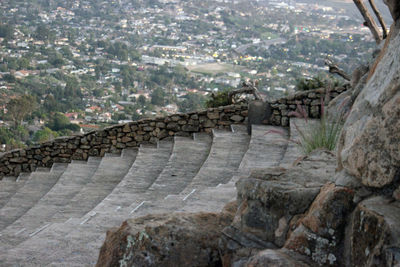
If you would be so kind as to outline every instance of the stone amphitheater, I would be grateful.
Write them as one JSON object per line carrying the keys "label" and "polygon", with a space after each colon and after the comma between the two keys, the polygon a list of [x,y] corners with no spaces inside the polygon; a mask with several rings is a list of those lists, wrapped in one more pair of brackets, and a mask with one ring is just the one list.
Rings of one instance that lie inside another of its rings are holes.
{"label": "stone amphitheater", "polygon": [[[120,226],[124,220],[154,213],[195,212],[219,212],[229,202],[235,199],[237,194],[235,184],[240,177],[248,176],[252,169],[290,165],[300,154],[297,147],[288,139],[296,139],[297,131],[293,126],[252,125],[252,134],[248,135],[244,122],[247,115],[247,105],[222,107],[189,114],[182,114],[116,126],[82,136],[62,138],[29,149],[12,151],[2,156],[0,164],[4,178],[0,181],[0,266],[92,266],[96,264],[100,248],[104,241],[107,229]],[[294,97],[273,103],[276,125],[282,121],[286,125],[296,119],[298,128],[304,124],[298,119],[289,118],[286,109],[294,110],[296,101],[306,105],[320,105],[313,100],[324,97],[323,91],[319,90],[300,94]],[[309,106],[310,116],[319,116]]]}
{"label": "stone amphitheater", "polygon": [[[120,225],[125,219],[144,215],[150,213],[184,211],[219,211],[227,203],[236,197],[235,183],[239,177],[248,174],[252,168],[276,166],[289,163],[298,152],[293,146],[288,146],[288,132],[285,128],[270,126],[254,125],[251,137],[247,135],[246,127],[242,125],[232,125],[230,131],[213,129],[211,134],[205,133],[196,133],[188,137],[176,136],[159,141],[156,145],[144,144],[137,149],[123,149],[120,155],[108,153],[101,157],[89,157],[87,161],[74,160],[70,163],[54,163],[51,168],[38,167],[33,173],[22,173],[17,177],[4,177],[0,184],[0,248],[0,262],[2,266],[90,266],[96,263],[99,250],[105,238],[106,229]],[[276,133],[265,134],[270,130],[285,131],[286,136]]]}

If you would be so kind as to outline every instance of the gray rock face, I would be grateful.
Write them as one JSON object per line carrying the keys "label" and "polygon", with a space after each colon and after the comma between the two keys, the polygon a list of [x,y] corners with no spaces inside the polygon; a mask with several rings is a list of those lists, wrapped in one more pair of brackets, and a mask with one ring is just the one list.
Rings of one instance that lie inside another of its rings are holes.
{"label": "gray rock face", "polygon": [[354,191],[345,187],[337,186],[332,183],[327,183],[321,190],[304,216],[298,220],[292,223],[296,228],[290,234],[285,244],[285,248],[295,251],[306,256],[310,256],[312,260],[320,265],[327,266],[338,266],[342,265],[341,253],[341,242],[343,238],[343,234],[347,216],[353,208],[353,200]]}
{"label": "gray rock face", "polygon": [[310,266],[307,261],[298,257],[294,257],[283,250],[274,250],[268,249],[260,252],[257,255],[253,256],[245,266],[248,267],[262,267],[266,266],[273,267],[303,267]]}
{"label": "gray rock face", "polygon": [[287,170],[282,168],[275,168],[271,169],[254,171],[249,178],[243,178],[237,182],[239,208],[233,226],[245,233],[249,233],[266,242],[270,242],[279,247],[284,245],[290,221],[295,215],[304,213],[319,192],[321,187],[327,182],[334,178],[335,160],[331,154],[322,151],[318,151],[313,154],[304,160],[297,166]]}
{"label": "gray rock face", "polygon": [[360,203],[354,212],[352,218],[350,225],[350,234],[348,235],[349,247],[348,263],[351,266],[400,266],[400,207],[399,202],[392,202],[382,197],[375,197],[367,200]]}
{"label": "gray rock face", "polygon": [[346,122],[341,136],[339,141],[338,154],[338,161],[339,169],[344,168],[351,174],[361,180],[364,185],[379,188],[392,183],[400,168],[400,78],[400,25],[393,27],[390,35],[380,57],[378,57],[375,68],[372,68],[369,75],[370,79],[356,100]]}
{"label": "gray rock face", "polygon": [[231,206],[219,214],[213,213],[205,213],[189,214],[185,213],[177,214],[167,214],[151,215],[124,222],[120,228],[115,229],[108,231],[106,241],[102,247],[100,253],[99,260],[96,266],[190,266],[220,266],[220,259],[217,248],[218,240],[222,228],[230,223],[233,217],[235,207]]}
{"label": "gray rock face", "polygon": [[397,0],[384,0],[384,2],[389,8],[393,18],[395,21],[399,19],[400,19],[400,2]]}

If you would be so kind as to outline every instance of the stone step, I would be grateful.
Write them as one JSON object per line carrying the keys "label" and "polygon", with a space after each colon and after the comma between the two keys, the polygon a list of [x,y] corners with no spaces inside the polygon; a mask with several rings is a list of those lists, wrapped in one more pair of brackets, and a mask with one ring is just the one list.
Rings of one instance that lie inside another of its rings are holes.
{"label": "stone step", "polygon": [[[42,197],[35,205],[16,221],[1,232],[0,243],[7,244],[7,246],[14,246],[27,238],[44,225],[46,225],[51,218],[56,213],[74,197],[90,180],[98,167],[100,162],[100,158],[90,158],[87,163],[83,161],[79,162],[75,161],[68,166],[61,176],[58,181],[47,194]],[[51,169],[54,171],[59,168],[57,164]]]}
{"label": "stone step", "polygon": [[[114,208],[116,203],[114,198],[114,202],[108,201],[107,205],[100,205],[91,212],[85,215],[80,221],[70,220],[63,224],[54,224],[46,228],[42,232],[9,251],[6,256],[9,262],[18,262],[22,259],[17,255],[26,255],[30,263],[39,263],[44,265],[52,263],[57,264],[61,264],[66,263],[87,265],[94,264],[97,259],[98,250],[103,242],[105,237],[104,233],[110,223],[115,221],[115,216],[120,211]],[[210,149],[211,140],[209,136],[201,134],[197,136],[196,140],[182,137],[175,137],[175,141],[173,150],[167,164],[154,183],[150,186],[148,191],[142,189],[144,193],[136,192],[129,192],[127,187],[119,197],[123,199],[130,198],[133,202],[138,202],[144,199],[149,199],[160,198],[174,192],[178,193],[185,186],[178,183],[188,184],[198,171],[205,160]],[[125,214],[117,220],[119,224],[124,218],[129,217],[129,213]],[[110,225],[116,226],[115,223]]]}
{"label": "stone step", "polygon": [[283,158],[280,163],[280,166],[286,168],[292,167],[294,163],[304,155],[304,153],[298,143],[301,139],[300,138],[300,133],[307,133],[307,130],[313,122],[314,124],[316,120],[307,120],[299,118],[290,118],[290,135],[287,149]]}
{"label": "stone step", "polygon": [[175,137],[174,144],[174,148],[168,163],[160,175],[148,190],[148,194],[152,196],[156,195],[160,197],[181,192],[193,179],[202,167],[206,159],[209,154],[212,141],[210,135],[197,133],[193,141],[193,139],[182,137]]}
{"label": "stone step", "polygon": [[[241,162],[238,169],[234,169],[234,171],[230,171],[229,180],[223,180],[218,184],[210,183],[208,188],[205,189],[201,186],[196,187],[196,183],[190,184],[180,195],[170,195],[162,200],[150,202],[145,202],[140,208],[136,210],[134,216],[143,216],[152,213],[160,213],[177,211],[194,212],[211,212],[220,211],[225,205],[236,197],[236,190],[235,183],[241,176],[246,176],[249,170],[253,168],[265,168],[278,166],[287,148],[287,130],[281,127],[277,127],[253,125],[253,129],[250,143],[245,154],[241,156]],[[237,125],[233,130],[241,133],[247,133],[246,127]],[[215,158],[214,161],[224,161],[220,158]],[[213,180],[210,173],[208,179]],[[211,155],[210,162],[214,158]]]}
{"label": "stone step", "polygon": [[6,227],[11,224],[20,217],[40,200],[54,185],[58,180],[66,168],[67,166],[62,167],[61,166],[56,170],[48,172],[35,172],[31,174],[29,178],[24,184],[9,200],[0,210],[0,230],[2,230]]}
{"label": "stone step", "polygon": [[224,184],[220,184],[214,187],[194,189],[187,194],[170,195],[161,200],[145,202],[142,206],[133,213],[130,217],[141,217],[149,214],[179,212],[220,212],[226,204],[236,199],[236,190],[235,183],[231,182]]}
{"label": "stone step", "polygon": [[0,182],[0,210],[9,200],[18,190],[18,189],[22,187],[30,175],[30,173],[22,173],[17,177],[4,177]]}
{"label": "stone step", "polygon": [[248,150],[244,156],[241,163],[239,168],[241,173],[245,174],[254,169],[258,169],[267,168],[271,167],[278,166],[284,155],[288,144],[288,132],[286,128],[281,127],[261,125],[252,125],[252,133]]}
{"label": "stone step", "polygon": [[182,193],[185,195],[189,193],[194,189],[198,190],[199,188],[212,187],[222,184],[227,183],[237,171],[242,159],[248,148],[250,138],[247,134],[246,126],[240,128],[237,126],[235,132],[232,132],[220,130],[213,130],[213,141],[210,152],[207,159],[204,163],[202,167],[191,182]]}
{"label": "stone step", "polygon": [[164,169],[171,155],[173,143],[170,141],[162,141],[158,143],[157,147],[150,145],[142,145],[139,149],[139,151],[135,161],[127,174],[124,178],[105,199],[94,208],[92,212],[100,213],[111,210],[118,210],[125,207],[129,207],[136,198],[137,195],[142,194],[150,187]]}
{"label": "stone step", "polygon": [[120,224],[126,218],[131,216],[134,210],[140,208],[147,201],[162,199],[170,194],[178,194],[187,186],[202,166],[210,151],[211,137],[207,134],[197,134],[196,140],[186,137],[175,137],[173,149],[169,159],[164,168],[155,181],[144,191],[126,191],[116,196],[118,198],[122,198],[126,201],[129,200],[129,204],[126,202],[122,204],[120,199],[118,202],[123,205],[117,205],[114,197],[113,205],[106,208],[92,210],[97,214],[92,218],[86,214],[82,221],[90,219],[89,223],[107,227],[111,227]]}
{"label": "stone step", "polygon": [[[212,147],[208,136],[203,134],[196,134],[193,140],[188,138],[176,137],[172,153],[160,141],[160,147],[150,154],[151,148],[145,146],[140,149],[135,162],[129,172],[107,197],[102,200],[95,208],[81,217],[78,212],[68,214],[73,218],[68,220],[67,216],[61,217],[67,222],[58,222],[44,225],[36,230],[32,237],[5,252],[0,252],[0,266],[19,264],[23,266],[86,266],[95,265],[99,249],[105,238],[105,232],[111,226],[117,226],[125,219],[155,212],[177,212],[218,211],[222,209],[226,203],[234,199],[236,195],[235,181],[240,177],[245,176],[252,168],[265,168],[278,166],[284,155],[287,147],[287,130],[281,127],[263,126],[253,126],[253,134],[249,142],[249,137],[240,132],[244,130],[239,127],[232,127],[234,134],[215,131]],[[157,157],[163,149],[167,151],[167,155]],[[241,158],[234,154],[238,151],[235,147],[240,147]],[[153,159],[164,160],[162,164]],[[221,141],[224,144],[218,147]],[[186,164],[196,162],[199,164]]]}
{"label": "stone step", "polygon": [[[105,198],[126,175],[134,162],[137,154],[137,149],[125,149],[120,157],[103,157],[96,170],[89,181],[69,200],[67,204],[64,203],[54,215],[51,219],[52,222],[59,222],[64,221],[72,217],[80,217],[92,209]],[[79,171],[77,171],[76,175],[79,175]],[[87,164],[91,164],[89,160]]]}

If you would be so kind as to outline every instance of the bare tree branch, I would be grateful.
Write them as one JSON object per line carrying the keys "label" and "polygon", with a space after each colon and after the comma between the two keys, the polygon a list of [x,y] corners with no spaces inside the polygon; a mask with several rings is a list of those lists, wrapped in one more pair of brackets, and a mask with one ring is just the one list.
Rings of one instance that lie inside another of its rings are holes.
{"label": "bare tree branch", "polygon": [[369,0],[370,5],[374,12],[382,28],[383,35],[383,39],[386,39],[387,37],[388,32],[387,31],[387,27],[382,16],[380,12],[376,6],[374,0]]}
{"label": "bare tree branch", "polygon": [[359,10],[365,20],[364,25],[368,27],[370,27],[369,28],[375,39],[377,44],[378,44],[382,41],[382,37],[379,30],[378,26],[368,10],[362,0],[353,0],[353,1]]}
{"label": "bare tree branch", "polygon": [[262,99],[258,91],[257,86],[257,82],[243,82],[242,87],[241,89],[234,90],[230,92],[229,92],[228,96],[229,100],[229,103],[232,104],[234,96],[238,95],[239,94],[250,94],[254,95],[255,99],[258,100]]}
{"label": "bare tree branch", "polygon": [[344,78],[345,80],[350,81],[351,79],[351,77],[344,71],[340,68],[339,68],[337,64],[334,63],[331,59],[327,58],[325,60],[325,66],[326,64],[329,68],[329,72],[335,74],[336,74]]}

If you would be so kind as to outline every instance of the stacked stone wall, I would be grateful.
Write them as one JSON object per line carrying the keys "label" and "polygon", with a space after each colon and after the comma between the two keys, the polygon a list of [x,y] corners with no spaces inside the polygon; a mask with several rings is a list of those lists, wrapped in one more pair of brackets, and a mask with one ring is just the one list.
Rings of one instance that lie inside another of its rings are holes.
{"label": "stacked stone wall", "polygon": [[[326,97],[326,89],[321,88],[316,90],[302,91],[287,97],[276,100],[270,103],[271,105],[272,115],[270,119],[270,124],[278,126],[282,126],[286,127],[289,126],[289,118],[295,116],[289,113],[296,111],[297,105],[301,105],[307,113],[309,118],[320,118],[321,108],[321,101],[329,101]],[[348,89],[348,85],[344,87],[338,87],[331,90],[329,92],[328,98],[332,99]]]}
{"label": "stacked stone wall", "polygon": [[33,171],[38,167],[51,167],[54,162],[68,163],[72,160],[87,160],[89,156],[98,156],[102,157],[105,153],[110,152],[116,153],[125,148],[136,147],[144,143],[157,143],[157,141],[174,135],[187,136],[196,132],[209,132],[214,128],[222,129],[228,128],[233,124],[242,124],[247,116],[247,105],[243,104],[220,107],[196,112],[181,114],[176,114],[164,117],[159,117],[152,119],[144,119],[125,124],[113,126],[97,131],[90,132],[86,134],[77,136],[63,137],[25,149],[14,150],[4,154],[0,158],[0,177],[12,175],[16,176],[22,172],[29,172]]}
{"label": "stacked stone wall", "polygon": [[[125,124],[113,126],[107,128],[82,135],[58,138],[26,149],[21,149],[8,152],[0,156],[0,179],[4,176],[17,176],[20,172],[32,172],[38,167],[51,167],[54,162],[68,163],[72,160],[87,160],[89,156],[97,156],[102,157],[107,152],[118,153],[124,148],[137,147],[144,143],[155,143],[159,140],[172,136],[187,136],[196,132],[211,132],[212,128],[229,129],[232,124],[240,124],[244,122],[248,114],[248,104],[238,104],[182,114],[178,114],[150,119],[144,119]],[[321,99],[325,98],[325,89],[316,89],[318,90],[305,91],[271,102],[272,115],[269,121],[273,125],[287,127],[289,123],[290,112],[296,110],[298,104],[303,105],[310,118],[320,118],[320,111]],[[347,89],[343,88],[336,88],[330,92],[330,98],[334,97]]]}

